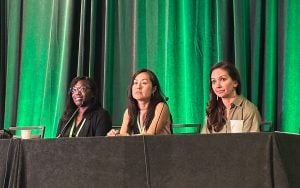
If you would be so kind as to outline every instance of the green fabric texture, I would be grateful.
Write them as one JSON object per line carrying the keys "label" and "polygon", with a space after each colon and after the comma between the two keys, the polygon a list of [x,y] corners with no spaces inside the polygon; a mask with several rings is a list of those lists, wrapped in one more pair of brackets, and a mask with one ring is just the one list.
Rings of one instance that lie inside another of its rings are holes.
{"label": "green fabric texture", "polygon": [[300,35],[300,23],[297,19],[300,15],[300,2],[293,0],[286,1],[234,0],[229,1],[219,0],[136,0],[130,1],[116,0],[99,2],[95,0],[72,1],[66,0],[29,0],[25,1],[5,0],[6,4],[7,37],[6,70],[1,70],[6,76],[5,101],[3,127],[17,126],[46,125],[46,138],[55,137],[58,121],[64,107],[64,103],[70,79],[78,75],[93,76],[99,85],[102,104],[111,114],[114,125],[120,125],[127,102],[127,89],[132,73],[141,68],[149,68],[157,74],[164,94],[169,98],[168,103],[175,124],[203,124],[209,91],[209,70],[212,65],[222,60],[233,61],[239,70],[242,78],[242,94],[257,105],[265,121],[272,121],[278,131],[298,132],[300,125],[295,117],[300,116],[300,111],[297,107],[300,102],[298,95],[300,91],[297,85],[300,63],[299,47]]}

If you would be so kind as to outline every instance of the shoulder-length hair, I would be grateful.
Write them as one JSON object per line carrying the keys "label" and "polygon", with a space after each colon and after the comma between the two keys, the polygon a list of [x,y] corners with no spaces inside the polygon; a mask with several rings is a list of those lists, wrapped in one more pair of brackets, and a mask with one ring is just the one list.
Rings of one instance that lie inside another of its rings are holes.
{"label": "shoulder-length hair", "polygon": [[83,81],[86,86],[89,87],[90,93],[90,95],[92,95],[91,99],[90,99],[88,104],[88,108],[84,114],[84,118],[85,117],[91,112],[98,109],[101,105],[98,98],[98,89],[96,84],[93,79],[90,78],[85,76],[80,76],[76,77],[71,81],[70,86],[67,97],[65,108],[62,119],[64,121],[70,120],[69,119],[73,113],[78,107],[75,104],[72,97],[71,89],[75,86],[77,82],[82,81]]}

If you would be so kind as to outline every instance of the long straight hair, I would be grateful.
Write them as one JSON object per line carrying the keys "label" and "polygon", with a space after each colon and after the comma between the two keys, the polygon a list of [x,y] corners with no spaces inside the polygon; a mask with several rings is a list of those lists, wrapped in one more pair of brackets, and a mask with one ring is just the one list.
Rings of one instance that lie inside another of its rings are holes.
{"label": "long straight hair", "polygon": [[155,110],[156,106],[159,102],[165,102],[165,99],[162,94],[160,85],[157,76],[151,71],[147,69],[142,69],[134,73],[131,79],[130,85],[128,87],[128,106],[127,104],[130,121],[129,122],[129,126],[132,130],[136,129],[134,127],[137,121],[137,117],[140,109],[139,109],[138,105],[137,100],[133,98],[132,93],[132,87],[134,83],[135,78],[140,74],[144,72],[148,74],[153,87],[157,87],[155,91],[151,96],[146,116],[144,124],[145,124],[146,130],[148,129],[154,117]]}

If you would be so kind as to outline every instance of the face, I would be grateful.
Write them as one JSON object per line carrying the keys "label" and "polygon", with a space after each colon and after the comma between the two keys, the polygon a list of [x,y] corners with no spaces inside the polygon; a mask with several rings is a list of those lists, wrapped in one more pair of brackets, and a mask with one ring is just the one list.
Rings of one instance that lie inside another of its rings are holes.
{"label": "face", "polygon": [[71,90],[72,94],[72,98],[76,106],[86,106],[90,100],[91,96],[91,92],[90,88],[86,82],[82,80],[79,80],[73,87]]}
{"label": "face", "polygon": [[226,70],[220,68],[216,68],[218,69],[213,70],[211,76],[211,80],[212,88],[215,94],[219,97],[224,98],[228,98],[233,97],[235,96],[235,92],[237,85],[238,85],[236,81],[232,80],[232,78],[231,78]]}
{"label": "face", "polygon": [[143,72],[139,74],[135,77],[132,87],[132,94],[133,98],[137,100],[150,101],[151,95],[156,91],[156,87],[153,87],[153,86],[148,73],[144,72]]}

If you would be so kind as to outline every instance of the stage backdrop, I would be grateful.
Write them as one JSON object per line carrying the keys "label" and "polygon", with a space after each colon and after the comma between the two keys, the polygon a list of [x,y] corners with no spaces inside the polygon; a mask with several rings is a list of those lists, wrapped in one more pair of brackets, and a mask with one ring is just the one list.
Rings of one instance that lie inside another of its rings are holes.
{"label": "stage backdrop", "polygon": [[54,137],[57,127],[57,123],[62,112],[70,80],[77,75],[85,75],[93,77],[101,90],[100,97],[103,105],[112,115],[114,125],[121,124],[123,112],[126,108],[127,88],[131,74],[141,68],[149,68],[157,74],[165,95],[169,97],[168,103],[174,119],[174,123],[203,123],[208,96],[210,67],[218,61],[225,60],[234,62],[241,73],[243,94],[257,105],[265,121],[272,121],[278,131],[298,132],[300,124],[297,119],[300,115],[300,104],[298,79],[300,75],[300,44],[300,2],[296,0],[269,0],[265,1],[257,0],[194,0],[133,0],[129,1],[117,0],[98,1],[94,0],[2,0],[0,8],[1,45],[0,88],[0,122],[2,127],[33,125],[46,125],[46,137]]}

